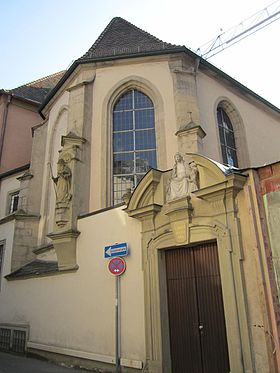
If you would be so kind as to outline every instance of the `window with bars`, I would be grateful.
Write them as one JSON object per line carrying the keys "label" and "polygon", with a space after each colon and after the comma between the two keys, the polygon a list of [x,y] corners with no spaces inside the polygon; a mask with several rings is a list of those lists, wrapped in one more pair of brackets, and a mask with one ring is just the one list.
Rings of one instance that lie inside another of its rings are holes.
{"label": "window with bars", "polygon": [[219,135],[221,148],[222,153],[223,163],[230,166],[238,167],[237,153],[236,149],[234,132],[232,124],[227,114],[224,109],[218,107],[217,112],[217,118],[219,131]]}
{"label": "window with bars", "polygon": [[6,351],[10,350],[11,340],[12,330],[8,328],[0,328],[0,349]]}
{"label": "window with bars", "polygon": [[154,115],[154,107],[152,102],[149,97],[137,90],[131,89],[121,96],[113,108],[113,203],[116,204],[122,202],[122,197],[129,189],[133,190],[148,170],[157,167],[156,154],[155,122]]}
{"label": "window with bars", "polygon": [[26,331],[22,330],[15,330],[17,329],[13,330],[12,339],[12,343],[11,350],[18,353],[23,353],[25,352],[26,344]]}
{"label": "window with bars", "polygon": [[23,328],[22,326],[21,328],[10,326],[0,326],[0,350],[5,351],[12,351],[12,352],[24,354],[26,351],[27,337],[28,333],[27,328]]}

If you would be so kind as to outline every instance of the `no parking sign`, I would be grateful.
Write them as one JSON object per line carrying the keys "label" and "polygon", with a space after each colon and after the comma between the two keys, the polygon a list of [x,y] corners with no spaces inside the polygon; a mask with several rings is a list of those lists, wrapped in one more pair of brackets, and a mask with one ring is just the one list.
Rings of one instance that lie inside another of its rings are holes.
{"label": "no parking sign", "polygon": [[123,274],[126,268],[126,264],[124,260],[125,259],[123,259],[119,257],[115,257],[111,259],[110,260],[108,264],[108,269],[110,273],[116,276]]}

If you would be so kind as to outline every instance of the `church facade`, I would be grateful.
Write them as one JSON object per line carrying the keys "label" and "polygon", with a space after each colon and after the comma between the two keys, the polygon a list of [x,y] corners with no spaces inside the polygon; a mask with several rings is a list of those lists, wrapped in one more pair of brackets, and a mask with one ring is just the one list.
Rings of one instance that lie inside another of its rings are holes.
{"label": "church facade", "polygon": [[[264,223],[265,215],[260,198],[259,170],[263,164],[274,164],[278,159],[279,110],[269,103],[184,47],[165,43],[121,18],[114,18],[86,54],[73,63],[39,108],[43,120],[34,127],[30,168],[15,179],[10,180],[19,190],[19,209],[9,215],[2,209],[0,235],[2,271],[0,299],[0,347],[10,350],[21,335],[22,349],[59,361],[111,371],[120,363],[122,371],[222,373],[279,372],[279,342],[277,296],[277,283],[269,251],[269,233]],[[109,273],[105,249],[120,243],[127,243],[126,270],[118,279]],[[0,193],[4,204],[7,191]]]}

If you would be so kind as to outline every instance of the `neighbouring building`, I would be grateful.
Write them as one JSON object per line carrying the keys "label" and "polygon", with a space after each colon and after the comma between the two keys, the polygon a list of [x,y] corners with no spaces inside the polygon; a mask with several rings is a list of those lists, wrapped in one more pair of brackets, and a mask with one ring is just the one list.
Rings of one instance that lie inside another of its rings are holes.
{"label": "neighbouring building", "polygon": [[32,142],[32,127],[38,124],[42,119],[38,111],[40,105],[47,94],[56,84],[60,79],[64,72],[60,72],[27,84],[11,90],[0,90],[0,200],[1,198],[0,210],[1,217],[11,214],[18,210],[19,196],[19,181],[15,178],[29,169],[31,156]]}
{"label": "neighbouring building", "polygon": [[[114,18],[85,55],[75,61],[45,98],[39,109],[42,119],[33,127],[32,152],[28,168],[1,191],[0,242],[1,285],[0,298],[0,349],[31,352],[56,360],[106,371],[115,371],[114,364],[119,362],[123,372],[190,373],[276,373],[280,366],[279,335],[279,275],[278,240],[280,167],[279,156],[280,110],[185,47],[165,43],[121,18]],[[126,270],[117,280],[108,270],[108,259],[103,256],[113,256],[115,244],[128,243],[129,255],[125,256]],[[11,213],[6,206],[7,197],[15,189],[19,190],[17,211]]]}

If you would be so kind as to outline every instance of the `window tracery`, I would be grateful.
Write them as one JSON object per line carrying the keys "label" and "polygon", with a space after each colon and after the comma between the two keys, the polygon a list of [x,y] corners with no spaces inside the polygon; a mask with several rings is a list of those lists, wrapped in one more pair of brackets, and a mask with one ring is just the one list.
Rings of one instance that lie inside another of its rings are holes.
{"label": "window tracery", "polygon": [[129,189],[133,190],[148,170],[157,167],[156,154],[155,120],[154,115],[154,105],[150,98],[140,91],[135,89],[130,89],[123,94],[118,100],[114,106],[113,111],[113,198],[114,204],[122,203],[122,197]]}
{"label": "window tracery", "polygon": [[222,107],[217,107],[217,117],[219,133],[220,143],[222,155],[223,163],[231,166],[238,167],[237,151],[235,141],[235,137],[233,127],[229,117],[226,112]]}

